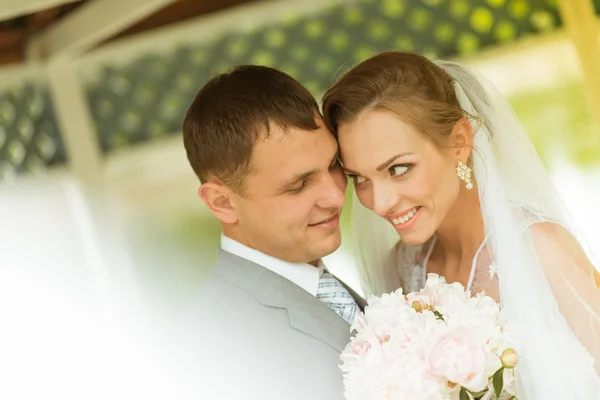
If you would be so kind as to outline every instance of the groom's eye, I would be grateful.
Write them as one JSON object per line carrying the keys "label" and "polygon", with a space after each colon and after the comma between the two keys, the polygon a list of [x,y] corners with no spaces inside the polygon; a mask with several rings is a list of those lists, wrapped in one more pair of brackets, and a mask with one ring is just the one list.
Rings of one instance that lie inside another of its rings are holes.
{"label": "groom's eye", "polygon": [[329,167],[329,169],[333,169],[339,167],[341,167],[341,162],[338,155],[336,155],[334,159],[332,161]]}
{"label": "groom's eye", "polygon": [[289,189],[288,188],[288,192],[293,194],[300,193],[305,187],[308,182],[309,181],[305,179],[300,182],[300,184],[296,185],[296,186]]}

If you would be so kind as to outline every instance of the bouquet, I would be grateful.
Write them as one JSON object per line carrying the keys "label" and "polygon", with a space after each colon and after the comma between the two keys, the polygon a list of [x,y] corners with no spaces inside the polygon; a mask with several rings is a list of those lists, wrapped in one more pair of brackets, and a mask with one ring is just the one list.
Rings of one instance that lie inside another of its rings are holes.
{"label": "bouquet", "polygon": [[344,377],[345,396],[347,400],[463,400],[514,399],[514,371],[518,363],[518,354],[510,347],[507,323],[497,303],[490,297],[480,294],[473,297],[458,283],[447,284],[443,277],[429,273],[425,287],[421,291],[404,295],[401,289],[379,297],[371,297],[364,313],[360,315],[352,327],[356,332],[342,353],[342,369]]}

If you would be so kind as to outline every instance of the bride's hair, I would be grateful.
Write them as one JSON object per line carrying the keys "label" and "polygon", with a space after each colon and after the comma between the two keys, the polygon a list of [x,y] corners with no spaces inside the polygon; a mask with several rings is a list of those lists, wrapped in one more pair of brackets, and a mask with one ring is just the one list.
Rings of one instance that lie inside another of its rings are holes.
{"label": "bride's hair", "polygon": [[326,91],[322,100],[324,121],[330,131],[337,136],[337,130],[340,124],[351,122],[363,111],[369,109],[387,110],[394,113],[438,144],[445,144],[455,124],[462,118],[474,118],[461,109],[453,84],[453,79],[445,70],[423,56],[404,52],[384,52],[362,62],[351,69]]}

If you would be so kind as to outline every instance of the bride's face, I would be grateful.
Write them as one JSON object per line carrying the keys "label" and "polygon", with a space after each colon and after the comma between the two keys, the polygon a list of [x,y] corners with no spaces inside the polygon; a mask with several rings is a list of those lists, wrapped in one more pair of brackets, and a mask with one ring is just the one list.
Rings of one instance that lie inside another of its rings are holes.
{"label": "bride's face", "polygon": [[343,164],[346,174],[354,181],[356,193],[362,204],[390,222],[405,242],[411,244],[422,244],[432,236],[442,223],[457,200],[461,188],[456,173],[457,160],[451,148],[439,148],[432,140],[401,120],[396,114],[383,110],[365,110],[354,121],[338,126],[338,136]]}

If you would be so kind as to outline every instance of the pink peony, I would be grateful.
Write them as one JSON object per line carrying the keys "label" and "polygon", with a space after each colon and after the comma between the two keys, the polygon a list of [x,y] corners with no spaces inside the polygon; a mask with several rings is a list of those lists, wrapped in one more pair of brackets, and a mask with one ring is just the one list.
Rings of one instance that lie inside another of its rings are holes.
{"label": "pink peony", "polygon": [[462,331],[450,331],[439,336],[429,349],[426,357],[427,367],[432,374],[443,377],[452,383],[456,383],[463,387],[475,392],[483,390],[486,386],[488,381],[488,377],[486,373],[486,364],[487,358],[484,348],[471,338],[468,332]]}

